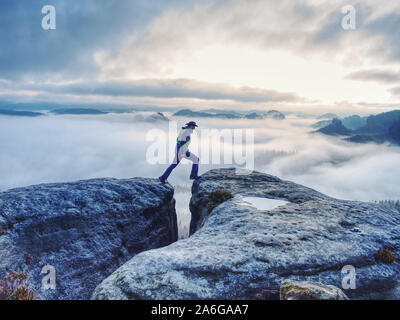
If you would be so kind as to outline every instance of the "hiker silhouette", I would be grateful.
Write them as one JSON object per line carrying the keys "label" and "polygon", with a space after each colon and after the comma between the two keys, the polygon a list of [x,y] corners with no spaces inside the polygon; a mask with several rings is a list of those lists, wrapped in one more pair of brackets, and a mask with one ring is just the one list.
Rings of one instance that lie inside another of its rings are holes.
{"label": "hiker silhouette", "polygon": [[182,127],[177,138],[177,141],[173,163],[167,168],[163,175],[159,177],[160,182],[164,184],[168,178],[171,173],[177,166],[183,158],[193,161],[190,177],[191,181],[192,180],[198,179],[199,158],[188,150],[189,145],[191,141],[191,135],[197,126],[197,124],[193,121],[189,121],[191,122],[186,123],[185,127]]}

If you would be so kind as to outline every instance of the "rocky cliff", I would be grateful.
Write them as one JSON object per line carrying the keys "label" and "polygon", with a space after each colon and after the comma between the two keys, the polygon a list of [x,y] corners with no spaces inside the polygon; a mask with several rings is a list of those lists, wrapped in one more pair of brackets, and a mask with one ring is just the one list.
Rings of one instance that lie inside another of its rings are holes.
{"label": "rocky cliff", "polygon": [[[120,179],[95,179],[70,183],[45,184],[23,188],[14,189],[0,193],[0,279],[9,271],[24,270],[30,274],[30,282],[42,299],[87,299],[99,283],[121,265],[139,252],[168,245],[177,240],[177,226],[173,188],[169,185],[161,185],[158,181],[151,179],[137,178],[121,180]],[[56,290],[44,290],[41,286],[41,281],[45,274],[40,274],[44,265],[54,266],[56,273]]]}
{"label": "rocky cliff", "polygon": [[[234,169],[211,170],[194,183],[191,204],[193,219],[191,237],[174,243],[169,246],[140,253],[119,268],[99,285],[94,292],[92,299],[250,299],[262,290],[279,290],[282,279],[313,281],[342,288],[342,268],[347,265],[354,266],[356,273],[356,289],[345,290],[346,295],[354,299],[385,298],[400,298],[398,290],[399,261],[381,259],[377,252],[382,249],[398,254],[400,242],[400,215],[396,212],[375,204],[334,199],[306,187],[268,175],[255,172],[249,175],[236,175]],[[286,200],[288,204],[268,210],[260,210],[245,201],[244,196]],[[209,193],[222,188],[229,191],[235,196],[217,206],[209,213]]]}

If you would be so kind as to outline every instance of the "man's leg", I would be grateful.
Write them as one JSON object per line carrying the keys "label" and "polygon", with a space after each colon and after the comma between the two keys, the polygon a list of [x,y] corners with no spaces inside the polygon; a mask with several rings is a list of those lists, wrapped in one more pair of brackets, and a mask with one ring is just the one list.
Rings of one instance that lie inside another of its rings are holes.
{"label": "man's leg", "polygon": [[197,179],[198,177],[199,159],[197,156],[192,153],[191,154],[188,150],[185,155],[186,155],[185,158],[191,160],[193,163],[191,172],[190,177],[191,180]]}
{"label": "man's leg", "polygon": [[166,181],[173,170],[174,169],[175,169],[178,164],[179,164],[181,156],[180,155],[177,150],[175,153],[175,157],[172,164],[169,166],[161,177],[159,177],[159,180],[163,183]]}
{"label": "man's leg", "polygon": [[178,164],[179,163],[174,163],[172,164],[168,167],[164,173],[160,178],[161,181],[166,181],[173,170]]}

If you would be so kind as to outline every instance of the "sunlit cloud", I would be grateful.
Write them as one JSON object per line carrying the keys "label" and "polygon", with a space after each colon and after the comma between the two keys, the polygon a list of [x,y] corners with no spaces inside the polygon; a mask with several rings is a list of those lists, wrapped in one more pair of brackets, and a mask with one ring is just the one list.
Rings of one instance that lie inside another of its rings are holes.
{"label": "sunlit cloud", "polygon": [[55,0],[53,4],[57,10],[58,23],[55,31],[44,32],[36,20],[40,15],[40,3],[29,1],[17,1],[3,0],[0,5],[0,42],[6,45],[0,53],[0,71],[3,79],[15,81],[18,88],[1,90],[1,97],[18,95],[37,98],[63,100],[83,99],[124,101],[128,103],[137,98],[146,98],[148,103],[158,100],[165,106],[178,98],[203,108],[211,101],[229,100],[245,108],[245,103],[276,103],[279,107],[303,101],[297,108],[307,108],[308,102],[319,102],[321,106],[334,107],[337,101],[347,101],[353,107],[363,102],[377,105],[396,104],[398,96],[389,84],[399,76],[393,70],[400,70],[399,32],[394,32],[400,24],[400,4],[387,0],[378,2],[370,0],[354,3],[357,24],[355,30],[346,30],[342,28],[343,6],[350,4],[345,0],[332,2],[316,0],[290,1],[243,0],[171,1],[151,1],[137,0],[68,2],[64,0]]}

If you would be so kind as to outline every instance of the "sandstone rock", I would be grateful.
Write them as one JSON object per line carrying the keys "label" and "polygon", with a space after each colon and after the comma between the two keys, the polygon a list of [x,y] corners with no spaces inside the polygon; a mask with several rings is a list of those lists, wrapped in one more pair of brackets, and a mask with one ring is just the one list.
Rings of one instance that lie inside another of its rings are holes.
{"label": "sandstone rock", "polygon": [[[210,170],[193,184],[191,206],[193,218],[190,238],[178,241],[166,247],[140,253],[118,269],[98,286],[93,294],[92,299],[250,299],[263,289],[279,290],[282,280],[312,281],[342,287],[342,268],[347,265],[354,266],[357,274],[356,289],[345,290],[346,295],[353,299],[386,298],[399,298],[397,289],[400,267],[398,262],[387,264],[376,261],[374,255],[381,247],[390,248],[395,254],[400,245],[400,215],[395,211],[375,204],[334,199],[309,188],[268,175],[257,172],[247,175],[235,175],[235,169]],[[277,207],[271,210],[259,210],[243,201],[243,196],[261,197],[289,201],[287,205]],[[215,207],[209,215],[207,209],[208,194],[217,189],[229,190],[235,197]],[[362,232],[351,232],[355,227]]]}
{"label": "sandstone rock", "polygon": [[253,297],[253,300],[280,300],[280,292],[277,290],[273,290],[263,289]]}
{"label": "sandstone rock", "polygon": [[[0,193],[0,279],[9,271],[22,269],[30,273],[30,282],[42,299],[88,299],[96,286],[122,264],[139,252],[150,249],[165,246],[177,240],[177,226],[173,188],[169,185],[162,185],[154,179],[137,178],[120,180],[108,178],[87,180],[69,183],[44,184],[10,190]],[[41,288],[41,281],[45,274],[40,274],[44,265],[54,266],[56,271],[56,290],[45,290]]]}
{"label": "sandstone rock", "polygon": [[342,290],[334,286],[330,285],[325,285],[321,283],[317,282],[303,281],[283,280],[281,284],[280,293],[280,299],[283,300],[349,300]]}
{"label": "sandstone rock", "polygon": [[222,188],[227,190],[234,194],[239,194],[243,196],[247,196],[264,197],[274,199],[284,199],[294,203],[301,203],[312,200],[328,200],[330,198],[314,190],[291,182],[285,181],[273,176],[257,172],[253,172],[250,174],[235,174],[235,169],[224,169],[220,170],[212,170],[203,175],[201,179],[193,183],[192,190],[192,197],[190,203],[190,210],[192,214],[190,229],[190,234],[192,234],[201,227],[208,213],[207,207],[208,201],[208,197],[211,192]]}

